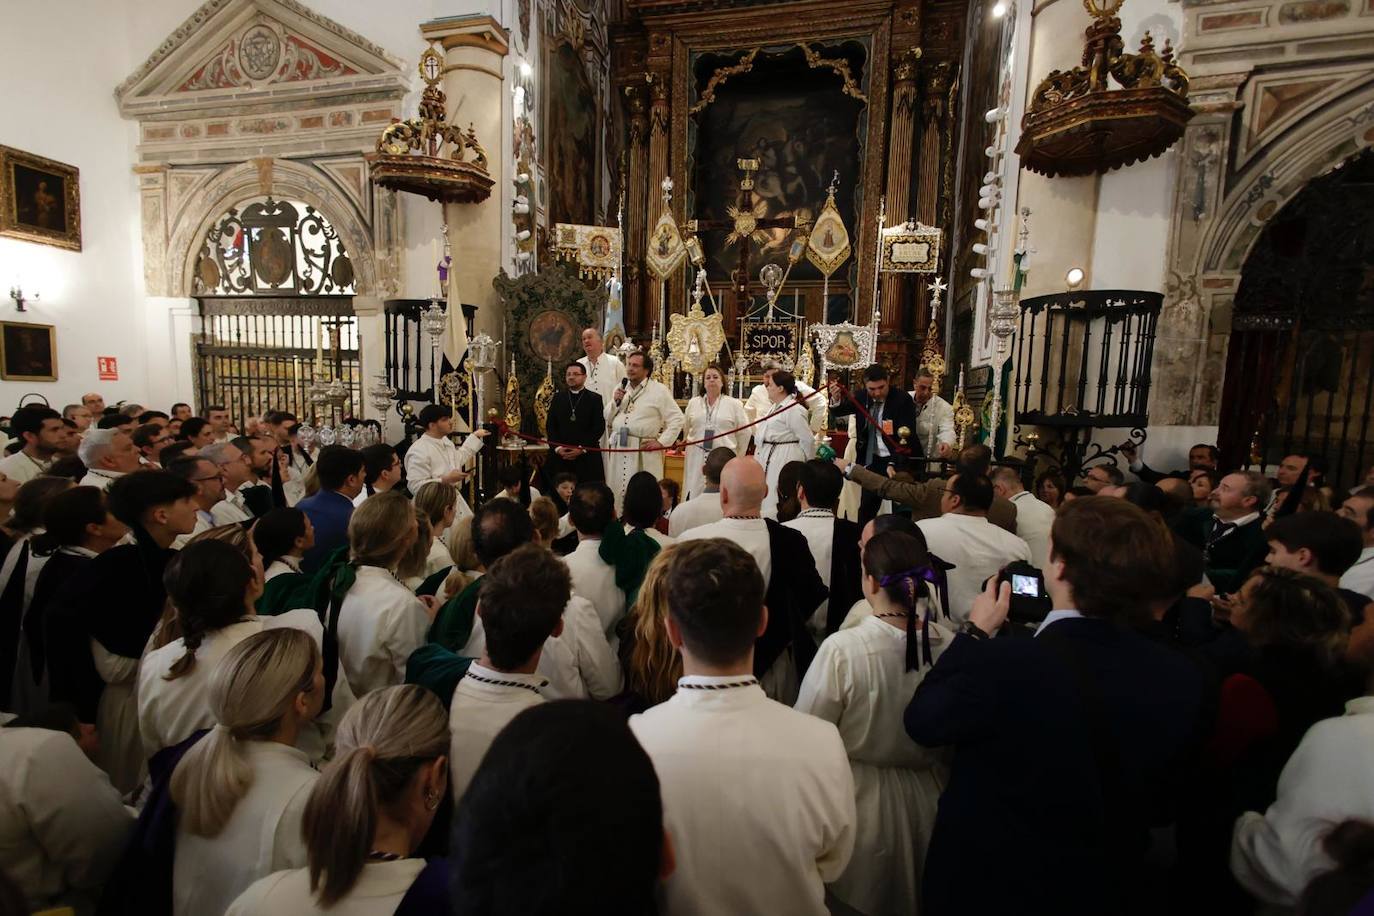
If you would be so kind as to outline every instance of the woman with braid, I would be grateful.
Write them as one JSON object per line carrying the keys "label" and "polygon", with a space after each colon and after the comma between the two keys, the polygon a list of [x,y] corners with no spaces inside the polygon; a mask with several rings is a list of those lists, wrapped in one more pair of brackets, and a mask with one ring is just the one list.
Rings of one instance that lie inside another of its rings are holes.
{"label": "woman with braid", "polygon": [[940,794],[948,775],[948,753],[916,745],[904,732],[900,719],[923,676],[953,637],[951,632],[934,622],[939,610],[932,585],[936,577],[923,538],[893,530],[870,538],[863,553],[862,589],[874,612],[857,627],[837,632],[823,642],[802,683],[796,708],[836,724],[846,748],[853,773],[857,809],[855,851],[842,877],[828,886],[831,893],[850,907],[869,916],[917,913],[922,868]]}
{"label": "woman with braid", "polygon": [[[228,909],[226,916],[307,916],[326,913],[335,916],[408,916],[415,913],[448,914],[448,873],[442,859],[428,865],[423,858],[412,857],[431,825],[448,787],[449,730],[447,713],[433,693],[415,684],[378,689],[365,697],[342,719],[338,734],[338,756],[316,782],[304,812],[303,829],[308,864],[305,868],[277,872],[252,884]],[[373,496],[362,508],[379,499]]]}

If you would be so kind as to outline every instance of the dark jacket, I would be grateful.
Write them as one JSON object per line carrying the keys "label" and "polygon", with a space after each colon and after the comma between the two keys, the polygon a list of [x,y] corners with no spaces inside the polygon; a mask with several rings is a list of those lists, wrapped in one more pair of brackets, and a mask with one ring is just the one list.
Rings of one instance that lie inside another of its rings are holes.
{"label": "dark jacket", "polygon": [[951,778],[942,795],[924,869],[924,915],[1102,916],[1127,911],[1135,871],[1148,844],[1148,829],[1197,744],[1204,693],[1202,672],[1184,657],[1108,620],[1086,618],[1055,621],[1035,638],[1000,638],[984,642],[958,634],[921,683],[905,713],[906,731],[920,745],[954,747]]}
{"label": "dark jacket", "polygon": [[303,572],[310,573],[318,569],[326,558],[337,548],[348,544],[348,526],[354,507],[351,500],[336,491],[322,490],[299,501],[297,507],[309,517],[315,531],[315,546],[304,554],[301,565]]}
{"label": "dark jacket", "polygon": [[772,567],[765,598],[768,614],[766,630],[756,641],[754,665],[756,675],[760,677],[770,669],[780,655],[791,649],[799,682],[816,653],[816,644],[806,629],[806,623],[829,593],[816,570],[805,535],[770,519],[766,519]]}
{"label": "dark jacket", "polygon": [[1204,506],[1183,511],[1174,524],[1174,533],[1204,552],[1206,574],[1218,594],[1229,594],[1237,591],[1255,568],[1262,564],[1267,552],[1267,543],[1262,524],[1263,516],[1229,533],[1207,546],[1217,522],[1212,511]]}
{"label": "dark jacket", "polygon": [[856,522],[836,517],[834,524],[830,576],[830,591],[825,633],[829,635],[837,631],[852,605],[863,597],[860,584],[863,575],[860,556],[859,541],[862,529]]}
{"label": "dark jacket", "polygon": [[[852,469],[849,478],[863,489],[878,494],[881,498],[891,500],[909,507],[914,521],[937,517],[942,514],[941,495],[947,484],[946,480],[939,478],[927,481],[914,481],[900,477],[895,479],[871,471],[856,464]],[[1016,521],[1017,511],[1016,504],[995,494],[987,515],[989,522],[1013,534],[1017,533]]]}
{"label": "dark jacket", "polygon": [[[557,392],[551,401],[547,421],[547,439],[552,442],[588,448],[598,448],[605,428],[602,399],[598,393],[585,388],[576,400],[576,416],[573,418],[574,404],[571,393],[565,389]],[[574,473],[579,482],[600,481],[605,477],[600,452],[588,452],[569,462],[560,458],[551,445],[543,471],[547,491],[554,491],[554,476],[563,472]]]}
{"label": "dark jacket", "polygon": [[[883,406],[882,421],[891,423],[891,433],[887,437],[886,445],[894,463],[900,468],[906,461],[924,457],[916,432],[917,411],[914,401],[908,392],[890,384],[888,395]],[[856,413],[856,449],[857,461],[862,465],[868,453],[869,437],[875,433],[865,413],[856,410],[853,402],[846,398],[839,405],[831,408],[831,416],[846,416]],[[852,396],[868,414],[873,414],[873,402],[866,391],[855,391]],[[908,431],[904,443],[900,431],[904,428]]]}

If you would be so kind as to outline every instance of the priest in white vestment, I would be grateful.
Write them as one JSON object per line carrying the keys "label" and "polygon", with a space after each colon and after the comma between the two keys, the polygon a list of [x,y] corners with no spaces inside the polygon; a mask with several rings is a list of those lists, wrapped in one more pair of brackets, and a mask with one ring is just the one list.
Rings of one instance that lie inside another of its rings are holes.
{"label": "priest in white vestment", "polygon": [[[482,440],[490,433],[484,429],[475,430],[466,436],[461,446],[455,445],[448,436],[452,433],[452,408],[442,405],[429,405],[421,410],[418,419],[426,431],[412,443],[405,456],[405,465],[408,489],[415,494],[425,483],[436,481],[457,487],[468,475],[466,469],[483,446]],[[459,489],[455,518],[460,519],[471,515],[472,511]]]}
{"label": "priest in white vestment", "polygon": [[669,564],[669,639],[682,655],[683,675],[673,698],[630,719],[630,727],[653,762],[660,781],[665,824],[677,866],[664,885],[665,910],[675,916],[717,916],[721,914],[787,914],[791,916],[826,916],[825,885],[845,873],[856,837],[853,781],[844,748],[834,725],[799,713],[767,698],[753,675],[754,643],[767,627],[763,581],[749,555],[735,544],[716,540],[679,543]]}
{"label": "priest in white vestment", "polygon": [[640,471],[649,471],[657,480],[664,477],[664,460],[662,451],[676,442],[684,425],[684,416],[668,387],[649,377],[654,365],[652,357],[641,351],[630,355],[626,369],[628,384],[614,389],[605,407],[611,447],[618,449],[641,449],[637,451],[609,453],[606,481],[614,495],[618,513],[629,478]]}
{"label": "priest in white vestment", "polygon": [[[583,330],[581,340],[586,355],[576,360],[586,368],[586,388],[598,394],[604,406],[610,403],[613,392],[626,377],[626,368],[619,358],[605,351],[602,334],[595,328],[590,327]],[[602,452],[603,468],[608,475],[612,455]],[[608,446],[609,430],[603,432],[600,442],[602,449]]]}

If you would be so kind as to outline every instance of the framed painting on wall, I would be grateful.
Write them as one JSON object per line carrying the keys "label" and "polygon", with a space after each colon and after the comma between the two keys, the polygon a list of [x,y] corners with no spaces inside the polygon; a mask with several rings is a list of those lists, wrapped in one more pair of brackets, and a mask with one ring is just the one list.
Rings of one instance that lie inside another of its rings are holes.
{"label": "framed painting on wall", "polygon": [[0,235],[77,251],[82,247],[80,217],[79,170],[75,167],[0,145]]}
{"label": "framed painting on wall", "polygon": [[56,381],[58,377],[55,344],[55,326],[51,325],[10,322],[0,322],[0,379],[15,381]]}

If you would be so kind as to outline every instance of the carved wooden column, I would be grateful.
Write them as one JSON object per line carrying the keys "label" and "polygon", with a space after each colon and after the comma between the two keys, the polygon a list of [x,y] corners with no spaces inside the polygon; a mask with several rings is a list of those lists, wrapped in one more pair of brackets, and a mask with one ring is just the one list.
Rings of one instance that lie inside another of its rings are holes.
{"label": "carved wooden column", "polygon": [[[649,74],[648,85],[651,101],[648,120],[649,124],[647,196],[645,226],[655,223],[662,212],[662,181],[669,176],[669,126],[670,118],[668,74],[655,72]],[[646,315],[641,327],[642,342],[647,344],[649,338],[642,332],[659,320],[662,306],[660,284],[646,277],[645,288]],[[675,195],[681,192],[675,188]]]}
{"label": "carved wooden column", "polygon": [[651,320],[647,316],[643,262],[646,239],[646,190],[647,152],[646,135],[648,128],[645,100],[647,86],[627,85],[625,91],[628,113],[628,173],[626,193],[626,223],[623,228],[625,233],[626,271],[623,289],[626,307],[627,335],[643,337],[643,330],[649,326]]}
{"label": "carved wooden column", "polygon": [[[917,63],[921,55],[921,48],[913,47],[898,53],[893,70],[893,85],[886,188],[887,211],[889,225],[905,219],[910,205],[911,173],[917,91]],[[896,334],[902,332],[904,275],[888,274],[881,279],[881,301],[880,334]]]}
{"label": "carved wooden column", "polygon": [[[948,99],[953,67],[949,62],[927,62],[924,67],[920,119],[921,124],[918,155],[915,215],[917,220],[928,225],[938,225],[939,206],[944,166],[942,159],[942,137],[946,120],[951,114],[948,110]],[[911,320],[914,331],[923,336],[929,324],[929,284],[922,282],[912,300]],[[947,247],[940,254],[939,276],[949,278],[952,253]],[[949,244],[949,227],[945,226],[945,245]],[[918,359],[909,367],[915,370]],[[944,316],[939,316],[940,321],[944,323]]]}

